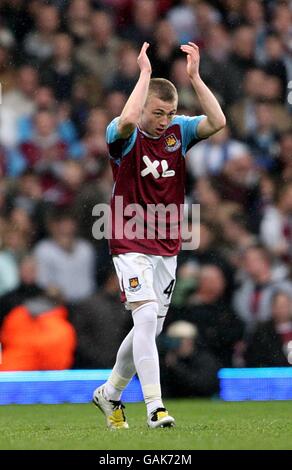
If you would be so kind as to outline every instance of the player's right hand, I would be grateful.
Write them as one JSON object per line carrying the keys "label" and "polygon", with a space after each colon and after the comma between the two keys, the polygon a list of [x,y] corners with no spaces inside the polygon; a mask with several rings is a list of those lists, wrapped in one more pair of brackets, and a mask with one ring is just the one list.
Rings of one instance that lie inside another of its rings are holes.
{"label": "player's right hand", "polygon": [[147,72],[151,74],[152,73],[152,69],[150,61],[147,55],[147,50],[149,46],[149,43],[145,42],[144,42],[139,54],[137,61],[141,72]]}

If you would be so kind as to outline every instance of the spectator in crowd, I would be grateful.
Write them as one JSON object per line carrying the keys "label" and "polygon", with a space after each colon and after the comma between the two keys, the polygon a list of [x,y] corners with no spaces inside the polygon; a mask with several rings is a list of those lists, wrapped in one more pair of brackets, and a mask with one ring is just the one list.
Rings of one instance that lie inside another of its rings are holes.
{"label": "spectator in crowd", "polygon": [[271,175],[267,173],[263,173],[260,178],[258,187],[259,193],[258,201],[259,211],[259,220],[261,220],[265,211],[275,203],[276,195],[276,191],[277,185],[275,179]]}
{"label": "spectator in crowd", "polygon": [[254,245],[257,241],[256,236],[251,231],[247,219],[242,211],[235,211],[230,214],[226,214],[221,221],[221,228],[223,232],[223,237],[225,244],[221,251],[222,256],[229,261],[234,268],[239,269],[240,267],[242,253],[250,246]]}
{"label": "spectator in crowd", "polygon": [[229,36],[227,31],[223,24],[219,23],[212,24],[204,34],[204,53],[201,59],[201,71],[202,77],[211,88],[215,91],[220,103],[224,103],[228,102],[229,88],[229,83],[225,81],[225,76],[228,72],[229,68],[229,62],[230,48],[231,48]]}
{"label": "spectator in crowd", "polygon": [[199,105],[198,104],[196,96],[192,91],[192,87],[188,78],[185,65],[185,57],[180,56],[174,60],[171,67],[170,74],[170,79],[175,85],[178,91],[180,106],[186,109],[189,113],[191,109],[195,109],[193,108]]}
{"label": "spectator in crowd", "polygon": [[279,34],[286,49],[288,53],[291,53],[292,47],[292,36],[291,13],[291,7],[288,2],[278,2],[273,5],[272,19],[271,24],[274,31]]}
{"label": "spectator in crowd", "polygon": [[[219,253],[217,248],[218,246],[219,236],[215,224],[202,219],[200,222],[199,227],[196,222],[190,223],[188,229],[193,234],[192,238],[194,242],[194,250],[190,250],[182,251],[178,256],[178,265],[180,265],[187,261],[194,261],[200,265],[218,263],[219,265],[222,260]],[[198,242],[199,242],[199,246],[197,247]]]}
{"label": "spectator in crowd", "polygon": [[154,44],[149,53],[149,58],[151,62],[153,71],[152,73],[154,77],[159,77],[163,76],[168,79],[170,75],[171,64],[177,54],[178,43],[178,39],[176,34],[170,22],[165,19],[161,19],[157,24],[154,35]]}
{"label": "spectator in crowd", "polygon": [[8,227],[4,227],[2,235],[3,239],[1,244],[2,244],[0,251],[0,296],[5,294],[14,289],[17,285],[19,281],[19,276],[17,264],[15,257],[8,248],[7,243],[8,231]]}
{"label": "spectator in crowd", "polygon": [[64,299],[69,302],[76,302],[86,298],[94,292],[95,288],[95,256],[94,251],[90,243],[82,239],[79,239],[77,235],[77,224],[74,216],[60,210],[50,217],[49,227],[50,238],[38,242],[35,248],[34,253],[37,263],[38,272],[37,275],[37,281],[40,286],[47,289],[50,288],[59,289]]}
{"label": "spectator in crowd", "polygon": [[60,165],[58,173],[58,180],[55,185],[44,192],[44,196],[45,200],[50,206],[54,206],[59,208],[68,209],[72,208],[75,209],[75,205],[84,186],[84,183],[86,179],[86,170],[80,162],[73,160],[66,160]]}
{"label": "spectator in crowd", "polygon": [[182,320],[172,323],[167,329],[166,334],[159,338],[159,347],[161,354],[161,365],[162,389],[165,396],[170,398],[195,397],[206,397],[211,396],[218,392],[218,384],[217,373],[220,366],[215,357],[208,349],[201,344],[196,326],[191,323]]}
{"label": "spectator in crowd", "polygon": [[6,176],[7,172],[7,159],[5,150],[3,146],[1,147],[0,148],[0,178],[2,178]]}
{"label": "spectator in crowd", "polygon": [[[132,320],[129,314],[123,307],[120,301],[120,292],[118,280],[112,266],[104,274],[105,277],[102,291],[95,294],[72,306],[70,310],[70,319],[76,331],[78,340],[74,367],[79,368],[99,368],[106,369],[111,368],[117,352],[124,335],[128,333],[132,326]],[[108,334],[111,330],[110,341]]]}
{"label": "spectator in crowd", "polygon": [[26,244],[29,249],[34,241],[34,232],[35,232],[33,223],[31,218],[25,208],[19,207],[14,207],[9,214],[9,221],[11,225],[11,228],[15,230],[20,232],[22,239],[26,241]]}
{"label": "spectator in crowd", "polygon": [[190,174],[195,178],[204,176],[220,174],[223,170],[224,166],[227,161],[245,156],[250,153],[248,147],[241,142],[231,138],[228,126],[226,127],[206,141],[201,142],[190,150],[189,150],[187,158],[187,163]]}
{"label": "spectator in crowd", "polygon": [[[226,286],[226,280],[222,270],[218,267],[214,265],[204,265],[200,271],[196,293],[188,298],[187,306],[180,316],[181,319],[192,323],[197,327],[202,341],[215,356],[222,367],[226,367],[231,366],[234,347],[237,341],[241,340],[242,332],[242,323],[234,314],[230,306],[224,297]],[[170,315],[169,322],[177,320]]]}
{"label": "spectator in crowd", "polygon": [[18,263],[29,250],[33,239],[33,229],[32,222],[27,212],[21,208],[15,208],[6,214],[5,213],[5,218],[2,235],[2,254],[4,259],[11,260],[12,263]]}
{"label": "spectator in crowd", "polygon": [[3,90],[3,98],[1,108],[1,115],[2,117],[1,121],[0,134],[2,144],[9,146],[15,146],[17,142],[17,137],[16,128],[18,119],[24,115],[31,114],[34,110],[34,95],[38,85],[38,80],[39,78],[37,70],[33,67],[29,65],[22,65],[16,72],[16,82],[14,87],[9,91]]}
{"label": "spectator in crowd", "polygon": [[262,97],[264,84],[266,78],[263,70],[259,68],[252,68],[248,70],[243,79],[243,94],[235,103],[230,106],[228,112],[232,129],[235,134],[238,138],[244,139],[248,133],[252,131],[256,125],[255,108],[255,102]]}
{"label": "spectator in crowd", "polygon": [[292,293],[278,291],[272,298],[272,316],[270,320],[259,325],[249,343],[246,354],[247,365],[251,367],[271,367],[292,366]]}
{"label": "spectator in crowd", "polygon": [[240,1],[242,0],[222,0],[220,3],[221,8],[223,17],[224,18],[224,22],[228,27],[231,31],[235,28],[242,23],[243,17],[243,6],[244,4]]}
{"label": "spectator in crowd", "polygon": [[290,263],[292,260],[292,183],[288,183],[281,188],[279,192],[278,201],[276,205],[267,208],[264,214],[261,225],[261,238],[264,244],[272,254],[280,258],[285,262]]}
{"label": "spectator in crowd", "polygon": [[292,180],[292,130],[282,134],[279,141],[279,153],[278,157],[279,159],[280,169],[283,181],[287,183]]}
{"label": "spectator in crowd", "polygon": [[6,243],[7,250],[12,254],[17,262],[18,263],[22,258],[30,249],[33,236],[32,232],[28,232],[27,228],[30,224],[30,220],[27,214],[22,210],[22,214],[26,220],[24,224],[26,226],[24,231],[23,226],[19,226],[13,222],[13,221],[9,216],[7,226],[6,237],[3,238]]}
{"label": "spectator in crowd", "polygon": [[102,108],[95,108],[90,111],[86,124],[86,129],[84,137],[82,140],[83,152],[84,153],[83,164],[86,169],[87,176],[91,179],[97,176],[107,162],[107,148],[104,137],[108,121],[108,117],[106,111]]}
{"label": "spectator in crowd", "polygon": [[281,289],[286,289],[290,290],[292,287],[292,283],[285,279],[287,275],[287,271],[280,266],[273,266],[270,253],[262,247],[256,245],[246,249],[243,255],[242,262],[242,267],[246,277],[234,295],[234,308],[236,313],[244,322],[247,336],[253,331],[259,323],[270,319],[271,315],[271,311],[270,307],[272,298],[275,291]]}
{"label": "spectator in crowd", "polygon": [[133,0],[132,5],[132,20],[130,24],[125,24],[121,30],[122,37],[129,41],[134,41],[137,45],[139,49],[145,41],[150,43],[153,39],[155,27],[156,23],[158,19],[158,2],[154,0]]}
{"label": "spectator in crowd", "polygon": [[[190,232],[195,231],[192,235],[195,245],[193,250],[182,251],[178,257],[178,266],[184,266],[185,263],[195,263],[195,265],[201,268],[206,265],[213,265],[218,267],[220,271],[222,270],[227,281],[227,285],[224,294],[227,298],[232,291],[234,283],[233,279],[234,275],[232,267],[229,262],[229,260],[222,256],[219,249],[220,244],[219,227],[216,223],[202,219],[201,220],[198,228],[195,223],[192,223],[189,228]],[[184,301],[188,301],[186,297]]]}
{"label": "spectator in crowd", "polygon": [[220,218],[220,214],[224,209],[225,204],[222,200],[219,192],[216,187],[211,180],[203,177],[198,179],[195,183],[193,189],[193,194],[192,192],[193,200],[190,202],[194,202],[200,204],[200,211],[202,211],[203,217],[203,226],[205,221],[209,223],[214,227],[214,232],[216,226],[219,222]]}
{"label": "spectator in crowd", "polygon": [[11,310],[20,305],[24,303],[27,299],[35,297],[41,294],[44,291],[36,284],[37,270],[36,261],[31,254],[27,254],[22,260],[19,265],[19,281],[16,287],[12,290],[5,294],[0,297],[0,326],[5,317]]}
{"label": "spectator in crowd", "polygon": [[243,89],[243,78],[248,71],[256,66],[255,55],[255,46],[256,36],[254,27],[247,25],[240,25],[233,31],[232,50],[229,59],[228,77],[229,91],[228,101],[227,104],[231,104],[242,97]]}
{"label": "spectator in crowd", "polygon": [[110,122],[115,117],[121,114],[123,108],[126,102],[126,99],[127,95],[120,91],[114,90],[109,92],[106,96],[105,100],[105,104],[104,108],[105,108],[108,115],[108,118]]}
{"label": "spectator in crowd", "polygon": [[194,294],[197,288],[200,269],[199,263],[192,259],[188,259],[184,262],[183,262],[177,270],[177,278],[172,298],[172,305],[171,309],[181,311],[178,309],[184,309],[186,305],[188,297],[192,294]]}
{"label": "spectator in crowd", "polygon": [[6,26],[1,14],[0,21],[0,41],[1,47],[8,48],[8,49],[13,47],[15,44],[15,40],[14,35],[10,29],[6,27]]}
{"label": "spectator in crowd", "polygon": [[0,328],[0,339],[3,347],[0,371],[56,370],[70,368],[73,363],[76,344],[76,335],[74,330],[68,319],[68,310],[61,304],[53,300],[45,293],[41,292],[36,296],[34,292],[5,315]]}
{"label": "spectator in crowd", "polygon": [[24,0],[18,0],[13,2],[9,1],[5,1],[1,2],[0,8],[2,18],[5,19],[5,23],[10,32],[12,32],[17,44],[21,43],[26,34],[32,29],[33,25],[33,18],[30,9],[30,5]]}
{"label": "spectator in crowd", "polygon": [[230,119],[230,123],[233,131],[238,138],[242,139],[246,139],[247,135],[252,133],[258,124],[256,113],[256,106],[258,102],[263,102],[269,104],[274,120],[273,124],[278,133],[286,131],[291,127],[289,112],[281,102],[281,83],[278,77],[266,74],[263,69],[253,68],[246,73],[243,83],[243,96],[230,106],[228,111]]}
{"label": "spectator in crowd", "polygon": [[92,11],[91,6],[89,0],[73,0],[68,3],[68,8],[65,16],[66,20],[66,26],[68,33],[73,40],[76,45],[79,45],[86,41],[90,34],[90,19]]}
{"label": "spectator in crowd", "polygon": [[42,188],[40,176],[31,170],[27,170],[18,178],[18,185],[12,189],[7,195],[7,206],[9,210],[13,210],[15,208],[19,208],[25,211],[30,218],[33,225],[34,232],[31,235],[34,242],[43,237],[46,233],[45,224],[45,220],[47,212],[50,208],[50,204],[44,201],[42,195]]}
{"label": "spectator in crowd", "polygon": [[121,41],[116,35],[113,28],[113,20],[110,14],[104,11],[95,11],[91,16],[90,20],[91,28],[90,34],[87,40],[82,43],[76,50],[76,58],[78,63],[92,74],[99,85],[106,87],[108,83],[112,80],[118,65],[118,60],[117,55]]}
{"label": "spectator in crowd", "polygon": [[256,37],[255,43],[256,45],[255,52],[255,56],[258,62],[260,62],[263,60],[265,53],[265,40],[267,33],[267,25],[265,19],[265,10],[263,2],[259,0],[248,0],[243,3],[243,10],[242,12],[243,16],[243,20],[247,22],[251,26],[254,28]]}
{"label": "spectator in crowd", "polygon": [[130,94],[132,89],[134,88],[138,78],[139,72],[139,68],[137,62],[137,56],[138,54],[136,48],[133,44],[129,43],[124,43],[118,52],[119,62],[119,67],[117,71],[113,76],[109,86],[109,89],[113,91],[119,91],[128,95]]}
{"label": "spectator in crowd", "polygon": [[266,38],[265,51],[266,49],[265,70],[268,75],[274,75],[279,78],[281,82],[282,92],[282,101],[285,102],[286,97],[286,93],[288,78],[288,73],[285,61],[285,51],[284,46],[278,33],[270,33]]}
{"label": "spectator in crowd", "polygon": [[58,10],[56,6],[51,4],[52,5],[41,3],[36,14],[36,25],[35,29],[27,34],[24,40],[24,50],[28,57],[28,58],[32,59],[36,66],[41,66],[44,62],[52,57],[54,40],[55,36],[58,31],[60,24],[60,18]]}
{"label": "spectator in crowd", "polygon": [[37,111],[46,111],[54,115],[56,120],[56,131],[60,139],[64,141],[66,144],[71,146],[70,152],[73,157],[80,155],[76,151],[75,146],[77,137],[77,133],[73,124],[70,119],[70,116],[65,104],[58,103],[53,88],[45,85],[41,85],[35,90],[34,101],[34,107],[31,113],[23,116],[18,119],[17,128],[17,142],[21,144],[33,138],[36,131],[35,126],[35,119]]}
{"label": "spectator in crowd", "polygon": [[0,81],[2,88],[6,93],[10,91],[14,87],[15,83],[15,72],[11,64],[12,60],[11,48],[7,44],[1,40],[1,33],[0,35]]}
{"label": "spectator in crowd", "polygon": [[59,33],[55,35],[53,42],[53,48],[52,55],[49,61],[45,64],[44,69],[41,73],[41,77],[42,83],[47,85],[54,89],[56,98],[60,102],[69,100],[71,96],[73,85],[76,81],[78,76],[82,76],[82,67],[78,67],[73,56],[73,43],[71,37],[67,34],[63,33]]}
{"label": "spectator in crowd", "polygon": [[42,185],[44,190],[50,189],[51,187],[55,185],[60,167],[60,163],[69,157],[68,148],[67,144],[59,138],[57,128],[57,124],[55,116],[51,111],[41,110],[36,113],[34,120],[35,130],[30,140],[25,141],[20,144],[19,149],[25,160],[27,168],[31,169],[38,173],[41,177]]}
{"label": "spectator in crowd", "polygon": [[232,155],[232,158],[226,161],[221,173],[220,173],[214,177],[217,187],[223,199],[235,202],[242,206],[244,210],[248,213],[254,205],[257,192],[257,187],[259,175],[259,171],[256,166],[253,158],[250,152],[246,151],[245,153],[240,153]]}
{"label": "spectator in crowd", "polygon": [[[280,80],[279,76],[266,74],[263,89],[263,98],[269,101],[273,104],[280,104],[281,107],[282,91],[281,80]],[[286,108],[282,106],[281,111],[286,110]],[[279,125],[283,126],[283,123],[279,123]],[[286,127],[288,125],[289,127],[289,123],[286,123]]]}
{"label": "spectator in crowd", "polygon": [[275,158],[277,151],[278,134],[275,123],[276,121],[276,117],[273,112],[273,108],[269,103],[263,102],[258,102],[255,108],[256,120],[256,124],[252,131],[247,136],[247,141],[255,158],[257,165],[262,167],[265,169],[272,169],[275,165]]}
{"label": "spectator in crowd", "polygon": [[205,31],[209,31],[215,25],[220,22],[221,16],[218,10],[217,10],[211,5],[207,2],[203,1],[199,1],[195,6],[196,17],[197,39],[196,39],[204,48]]}
{"label": "spectator in crowd", "polygon": [[86,82],[83,80],[78,80],[73,84],[72,93],[70,98],[71,110],[70,116],[73,124],[76,129],[79,140],[84,136],[86,124],[89,114],[91,106],[90,101],[89,95],[90,91],[86,85]]}
{"label": "spectator in crowd", "polygon": [[197,39],[196,34],[196,12],[192,5],[192,1],[188,0],[183,0],[180,4],[171,8],[167,14],[167,18],[171,24],[175,31],[178,37],[180,43],[186,43]]}

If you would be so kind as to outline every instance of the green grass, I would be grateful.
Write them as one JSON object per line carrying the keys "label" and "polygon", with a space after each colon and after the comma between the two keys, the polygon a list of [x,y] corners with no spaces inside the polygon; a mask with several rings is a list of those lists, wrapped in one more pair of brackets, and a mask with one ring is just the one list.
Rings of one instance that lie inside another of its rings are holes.
{"label": "green grass", "polygon": [[146,427],[145,410],[144,404],[128,404],[126,409],[130,430],[111,431],[104,429],[104,419],[100,412],[91,405],[66,404],[62,405],[36,405],[0,406],[0,449],[76,449],[131,450],[135,449],[154,450],[226,449],[292,449],[292,402],[262,402],[228,403],[218,401],[196,400],[168,400],[166,404],[171,413],[175,416],[177,424],[176,428],[150,430]]}

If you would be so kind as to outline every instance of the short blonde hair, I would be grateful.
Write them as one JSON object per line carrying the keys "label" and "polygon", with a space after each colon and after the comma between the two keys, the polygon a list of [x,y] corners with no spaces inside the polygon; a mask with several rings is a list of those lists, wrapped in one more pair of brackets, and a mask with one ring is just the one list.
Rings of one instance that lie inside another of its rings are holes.
{"label": "short blonde hair", "polygon": [[178,95],[177,90],[173,83],[166,79],[162,78],[154,78],[150,80],[150,82],[148,92],[148,96],[153,94],[163,101],[167,102],[171,102],[179,100],[178,99]]}

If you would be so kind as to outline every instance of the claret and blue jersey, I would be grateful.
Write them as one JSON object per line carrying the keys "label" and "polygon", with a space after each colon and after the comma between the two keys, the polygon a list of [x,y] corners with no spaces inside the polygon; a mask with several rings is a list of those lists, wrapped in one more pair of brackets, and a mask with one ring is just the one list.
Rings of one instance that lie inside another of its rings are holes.
{"label": "claret and blue jersey", "polygon": [[[114,180],[114,185],[111,204],[112,214],[112,237],[110,241],[110,249],[112,254],[118,254],[130,252],[136,252],[164,256],[173,256],[179,252],[182,238],[172,239],[167,236],[163,239],[159,238],[157,229],[154,230],[157,235],[154,239],[147,239],[146,234],[144,239],[122,237],[116,238],[115,215],[115,198],[121,195],[123,199],[123,209],[130,204],[138,204],[146,209],[147,205],[164,205],[175,204],[179,209],[184,202],[185,186],[185,156],[187,151],[202,139],[198,138],[197,128],[199,123],[205,116],[190,117],[182,115],[174,117],[164,134],[158,137],[152,137],[137,127],[128,139],[121,139],[118,133],[118,118],[114,119],[108,126],[106,136]],[[129,216],[123,214],[122,221],[123,225],[129,220]],[[167,225],[171,225],[171,220],[167,218]],[[168,235],[170,227],[168,226],[166,231]],[[150,221],[145,219],[145,226]]]}

